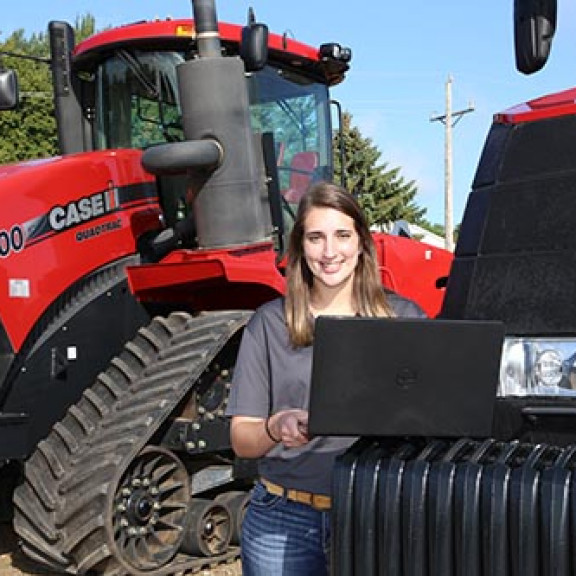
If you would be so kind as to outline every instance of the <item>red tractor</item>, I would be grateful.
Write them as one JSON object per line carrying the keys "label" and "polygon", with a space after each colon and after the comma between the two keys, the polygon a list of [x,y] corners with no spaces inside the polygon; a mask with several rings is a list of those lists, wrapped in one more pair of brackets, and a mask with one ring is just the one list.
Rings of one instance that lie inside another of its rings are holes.
{"label": "red tractor", "polygon": [[[194,19],[142,22],[99,33],[76,46],[69,24],[50,22],[51,63],[61,156],[0,167],[0,195],[4,200],[0,223],[0,411],[0,513],[7,520],[13,492],[14,526],[26,554],[42,564],[71,574],[179,574],[235,557],[245,495],[253,479],[253,464],[233,458],[224,411],[241,332],[254,307],[284,292],[283,255],[299,197],[312,180],[333,178],[333,161],[330,86],[342,81],[349,66],[350,51],[333,42],[316,48],[271,33],[250,14],[247,27],[218,23],[213,0],[194,0]],[[449,272],[450,253],[409,239],[377,235],[384,285],[418,301],[432,316],[439,310],[443,294],[435,282]],[[7,108],[17,101],[14,75],[0,74],[0,103]]]}

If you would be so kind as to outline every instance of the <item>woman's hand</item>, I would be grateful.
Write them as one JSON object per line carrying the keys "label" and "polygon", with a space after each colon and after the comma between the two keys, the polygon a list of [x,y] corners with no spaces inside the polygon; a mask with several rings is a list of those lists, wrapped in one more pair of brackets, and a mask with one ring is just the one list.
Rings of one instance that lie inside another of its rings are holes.
{"label": "woman's hand", "polygon": [[288,448],[300,446],[308,442],[308,412],[303,410],[293,409],[280,411],[268,418],[268,427],[273,437],[277,439]]}
{"label": "woman's hand", "polygon": [[233,449],[237,456],[245,458],[258,458],[264,455],[280,442],[287,448],[293,448],[306,444],[309,440],[307,435],[308,417],[307,411],[297,409],[281,410],[267,419],[242,416],[233,416],[231,424],[231,441]]}

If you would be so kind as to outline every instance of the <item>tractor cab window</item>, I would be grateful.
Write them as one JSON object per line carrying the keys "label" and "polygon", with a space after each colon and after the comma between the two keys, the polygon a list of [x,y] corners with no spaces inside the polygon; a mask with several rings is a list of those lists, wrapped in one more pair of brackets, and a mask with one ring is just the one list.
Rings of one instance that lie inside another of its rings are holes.
{"label": "tractor cab window", "polygon": [[257,132],[271,132],[274,137],[280,188],[285,199],[291,204],[297,203],[305,190],[312,181],[331,178],[332,170],[331,143],[331,132],[327,89],[325,85],[314,82],[300,74],[268,66],[261,72],[250,77],[249,90],[253,128]]}
{"label": "tractor cab window", "polygon": [[176,66],[184,60],[182,55],[176,52],[149,52],[120,50],[106,60],[99,69],[97,87],[98,95],[96,147],[100,149],[119,148],[145,148],[151,145],[168,142],[182,141],[183,137],[176,73]]}
{"label": "tractor cab window", "polygon": [[267,65],[261,72],[249,76],[248,82],[252,124],[255,132],[264,133],[269,132],[273,134],[276,152],[276,160],[280,191],[282,197],[285,232],[289,232],[295,218],[296,207],[301,197],[312,181],[331,179],[333,170],[330,113],[328,89],[324,84],[315,82],[303,74]]}
{"label": "tractor cab window", "polygon": [[[143,148],[160,143],[180,141],[184,138],[181,118],[176,67],[185,60],[180,52],[162,51],[119,50],[101,64],[97,73],[97,126],[96,147],[100,149],[121,148]],[[280,186],[289,202],[297,202],[307,185],[313,180],[329,178],[332,172],[330,112],[327,87],[302,74],[267,65],[262,71],[247,75],[253,128],[256,133],[271,132],[275,139]]]}

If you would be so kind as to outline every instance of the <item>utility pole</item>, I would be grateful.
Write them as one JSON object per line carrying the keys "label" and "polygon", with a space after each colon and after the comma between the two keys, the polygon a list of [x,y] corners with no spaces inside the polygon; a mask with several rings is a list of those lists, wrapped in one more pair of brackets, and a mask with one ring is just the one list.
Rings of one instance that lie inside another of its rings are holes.
{"label": "utility pole", "polygon": [[452,112],[452,77],[448,76],[445,87],[445,114],[437,116],[431,117],[430,122],[439,121],[443,123],[445,127],[445,208],[444,212],[445,216],[445,246],[447,250],[453,251],[454,247],[453,232],[453,178],[452,174],[453,170],[452,153],[452,130],[464,114],[474,111],[474,106],[471,102],[467,108],[456,112]]}

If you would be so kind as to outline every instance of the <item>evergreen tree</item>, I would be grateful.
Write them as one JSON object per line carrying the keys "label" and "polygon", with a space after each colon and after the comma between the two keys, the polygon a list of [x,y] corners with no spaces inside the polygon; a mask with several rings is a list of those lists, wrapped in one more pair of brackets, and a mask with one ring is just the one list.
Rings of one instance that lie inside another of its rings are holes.
{"label": "evergreen tree", "polygon": [[[20,161],[28,159],[51,157],[58,154],[57,133],[54,111],[52,81],[49,63],[49,39],[47,33],[34,33],[27,39],[23,29],[13,32],[0,46],[0,52],[7,52],[46,60],[46,62],[11,56],[0,56],[0,62],[3,67],[17,70],[20,93],[20,104],[17,110],[0,114],[0,164]],[[87,15],[76,20],[75,32],[77,41],[81,40],[94,33],[95,21],[93,16]]]}
{"label": "evergreen tree", "polygon": [[76,18],[74,27],[75,35],[76,42],[78,43],[84,40],[96,32],[96,21],[94,16],[88,13],[88,14]]}
{"label": "evergreen tree", "polygon": [[[344,168],[347,188],[358,196],[359,201],[366,213],[370,224],[374,226],[380,226],[388,222],[404,219],[418,224],[427,210],[416,205],[414,198],[418,190],[414,181],[406,181],[400,174],[400,168],[389,168],[388,163],[379,163],[381,154],[370,138],[363,137],[358,128],[352,125],[352,115],[345,111],[342,123],[345,152]],[[342,167],[340,159],[340,135],[334,137],[334,153],[335,173],[338,180],[342,175]]]}

